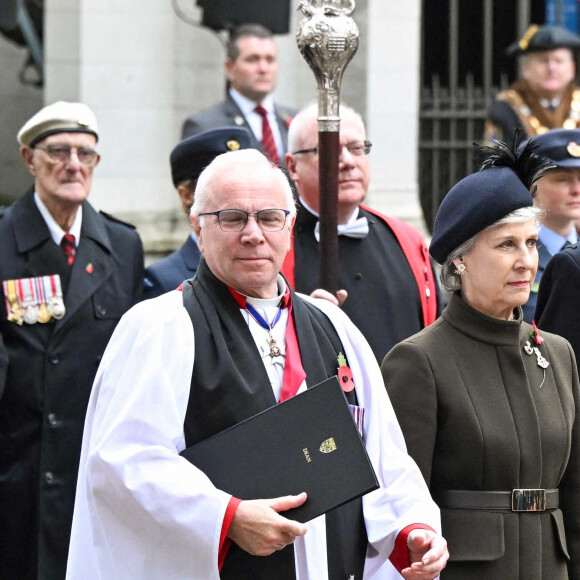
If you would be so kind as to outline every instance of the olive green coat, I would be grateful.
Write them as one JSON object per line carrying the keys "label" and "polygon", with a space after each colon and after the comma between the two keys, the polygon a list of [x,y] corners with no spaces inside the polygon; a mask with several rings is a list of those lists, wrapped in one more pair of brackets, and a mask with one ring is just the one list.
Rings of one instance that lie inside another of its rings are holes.
{"label": "olive green coat", "polygon": [[393,348],[383,362],[382,369],[387,389],[405,436],[410,455],[415,459],[434,495],[440,490],[481,490],[510,491],[515,488],[560,488],[560,509],[520,513],[504,510],[442,509],[442,528],[449,545],[450,560],[441,580],[549,580],[580,579],[580,417],[578,375],[573,352],[565,339],[548,333],[541,333],[545,340],[538,348],[551,365],[544,371],[538,364],[536,354],[526,355],[524,348],[534,328],[521,320],[521,309],[517,320],[508,322],[490,318],[468,306],[455,294],[440,318],[430,326]]}

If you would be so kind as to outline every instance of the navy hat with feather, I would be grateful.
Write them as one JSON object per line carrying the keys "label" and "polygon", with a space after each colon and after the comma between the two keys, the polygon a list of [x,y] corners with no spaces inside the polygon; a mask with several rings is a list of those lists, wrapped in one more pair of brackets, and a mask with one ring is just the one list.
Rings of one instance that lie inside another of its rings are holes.
{"label": "navy hat with feather", "polygon": [[555,167],[552,162],[535,154],[536,146],[530,142],[518,152],[515,143],[513,149],[504,143],[496,141],[494,146],[477,148],[480,170],[459,181],[447,194],[440,205],[434,224],[433,235],[430,246],[430,254],[438,263],[444,264],[452,251],[471,238],[515,210],[533,205],[533,199],[529,189],[545,170]]}
{"label": "navy hat with feather", "polygon": [[170,154],[170,163],[173,182],[176,188],[183,181],[192,179],[197,180],[204,168],[212,162],[214,158],[223,153],[234,150],[251,148],[251,137],[249,131],[242,127],[223,127],[204,132],[186,139],[179,143]]}

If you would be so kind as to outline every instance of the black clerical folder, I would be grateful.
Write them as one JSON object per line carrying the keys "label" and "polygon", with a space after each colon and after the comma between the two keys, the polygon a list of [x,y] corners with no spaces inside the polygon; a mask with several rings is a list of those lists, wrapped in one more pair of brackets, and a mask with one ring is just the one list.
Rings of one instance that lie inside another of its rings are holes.
{"label": "black clerical folder", "polygon": [[282,513],[287,517],[302,522],[306,522],[378,487],[377,479],[337,378],[333,377],[206,440],[183,450],[180,454],[205,473],[215,486],[241,499],[264,499],[307,492],[308,498],[302,506]]}

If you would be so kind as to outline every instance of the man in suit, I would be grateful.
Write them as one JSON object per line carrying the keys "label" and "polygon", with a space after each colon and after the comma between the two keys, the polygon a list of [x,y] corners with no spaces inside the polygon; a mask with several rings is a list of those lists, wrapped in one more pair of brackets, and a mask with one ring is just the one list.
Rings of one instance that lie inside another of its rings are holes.
{"label": "man in suit", "polygon": [[[242,127],[224,127],[205,132],[182,141],[172,151],[170,157],[172,180],[180,198],[184,212],[189,216],[193,200],[195,185],[202,170],[218,155],[227,151],[250,148],[251,140],[250,132]],[[195,234],[193,230],[181,248],[148,267],[145,272],[143,298],[149,299],[176,288],[185,280],[191,278],[195,275],[200,259],[200,255]]]}
{"label": "man in suit", "polygon": [[[349,295],[341,306],[364,334],[379,362],[395,344],[417,332],[435,320],[438,310],[437,288],[426,245],[418,231],[404,222],[381,214],[362,204],[367,193],[370,180],[370,167],[368,157],[371,148],[361,116],[348,107],[342,106],[341,110],[337,216],[339,240],[339,285]],[[282,271],[298,291],[309,294],[317,288],[319,187],[317,141],[317,105],[310,105],[297,114],[290,128],[289,143],[290,152],[286,158],[289,175],[294,181],[299,198],[294,237],[293,251],[288,254]]]}
{"label": "man in suit", "polygon": [[580,37],[562,27],[553,25],[531,25],[520,40],[515,42],[506,49],[506,53],[511,56],[523,56],[522,79],[516,81],[509,89],[498,94],[490,109],[485,129],[485,138],[489,143],[494,139],[499,139],[511,145],[516,130],[530,137],[541,134],[547,130],[560,128],[573,129],[577,127],[580,120],[580,88],[574,85],[575,71],[574,51],[580,47]]}
{"label": "man in suit", "polygon": [[268,155],[272,161],[283,163],[286,150],[288,128],[293,114],[292,110],[275,104],[271,94],[275,87],[278,69],[277,50],[271,32],[259,24],[245,24],[233,31],[227,46],[227,58],[225,64],[226,75],[229,82],[229,90],[225,100],[186,119],[183,125],[182,139],[216,127],[233,126],[244,127],[251,132],[252,140],[251,146],[260,150]]}
{"label": "man in suit", "polygon": [[0,311],[0,332],[8,358],[5,386],[0,402],[0,578],[63,580],[65,572],[83,425],[92,383],[104,349],[120,317],[140,298],[143,276],[143,253],[141,241],[134,228],[92,208],[86,200],[90,192],[94,170],[101,158],[95,149],[98,137],[97,120],[85,104],[58,102],[43,108],[28,121],[17,134],[22,158],[34,178],[34,186],[0,215],[0,275],[3,307]]}
{"label": "man in suit", "polygon": [[537,248],[539,256],[538,268],[528,302],[523,306],[524,318],[527,322],[532,322],[536,308],[540,283],[547,265],[552,256],[568,245],[574,244],[579,240],[574,221],[580,218],[580,129],[557,129],[532,138],[538,146],[538,153],[548,158],[555,164],[554,168],[547,171],[537,182],[535,205],[543,210]]}

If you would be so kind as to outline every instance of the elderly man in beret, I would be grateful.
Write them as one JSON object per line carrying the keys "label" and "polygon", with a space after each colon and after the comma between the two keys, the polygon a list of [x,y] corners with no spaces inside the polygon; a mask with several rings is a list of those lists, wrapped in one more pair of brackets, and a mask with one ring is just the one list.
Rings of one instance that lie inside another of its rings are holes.
{"label": "elderly man in beret", "polygon": [[580,217],[580,129],[569,130],[557,129],[533,138],[533,142],[538,146],[538,153],[552,161],[554,167],[546,172],[538,181],[535,198],[535,205],[543,210],[540,219],[542,224],[539,230],[538,249],[539,258],[537,271],[528,302],[522,306],[525,320],[531,323],[534,318],[540,283],[547,265],[551,257],[569,245],[577,243],[578,239],[575,223]]}
{"label": "elderly man in beret", "polygon": [[85,104],[58,102],[44,108],[27,121],[17,135],[22,157],[34,179],[33,187],[0,215],[0,276],[4,308],[0,308],[0,334],[9,360],[4,390],[0,399],[0,578],[39,579],[64,579],[84,418],[94,376],[108,340],[121,316],[140,298],[143,276],[143,253],[141,241],[134,228],[92,208],[88,201],[94,170],[101,158],[95,149],[99,132],[94,114]]}
{"label": "elderly man in beret", "polygon": [[491,107],[486,124],[485,133],[486,140],[499,139],[511,144],[516,130],[531,137],[542,133],[549,129],[564,128],[571,129],[576,128],[580,119],[580,89],[574,85],[575,70],[574,51],[580,47],[580,37],[562,27],[553,25],[531,25],[520,40],[515,42],[506,49],[506,55],[523,57],[522,70],[523,78],[515,82],[508,90],[500,92]]}
{"label": "elderly man in beret", "polygon": [[[170,158],[172,180],[179,196],[184,212],[189,216],[197,180],[201,172],[217,156],[228,151],[251,148],[251,137],[249,131],[242,127],[223,127],[196,135],[181,142],[171,151]],[[177,288],[184,280],[192,278],[195,274],[200,260],[200,254],[195,233],[192,231],[181,248],[164,258],[149,266],[145,272],[143,298],[148,299]]]}

